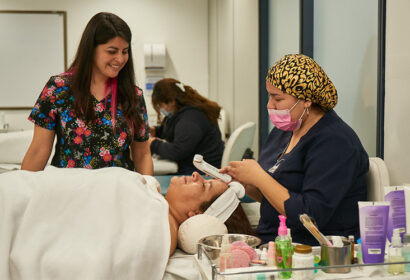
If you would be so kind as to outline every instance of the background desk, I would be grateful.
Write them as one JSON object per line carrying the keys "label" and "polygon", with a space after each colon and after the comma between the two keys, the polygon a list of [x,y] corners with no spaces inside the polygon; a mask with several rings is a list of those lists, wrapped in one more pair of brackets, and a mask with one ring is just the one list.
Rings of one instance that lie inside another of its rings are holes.
{"label": "background desk", "polygon": [[[154,176],[164,177],[163,178],[165,179],[161,181],[168,182],[169,182],[170,178],[175,175],[164,175],[166,174],[170,174],[177,173],[178,167],[176,163],[171,161],[165,160],[153,159],[154,172]],[[17,163],[1,162],[0,160],[0,173],[1,173],[8,171],[21,169],[20,168],[21,163]]]}
{"label": "background desk", "polygon": [[154,175],[160,175],[173,174],[177,173],[178,169],[178,167],[177,163],[169,160],[161,159],[157,157],[155,155],[151,158],[153,159]]}
{"label": "background desk", "polygon": [[[31,142],[33,134],[33,130],[28,130],[22,131],[6,129],[0,129],[0,162],[3,171],[16,169],[20,169],[15,167],[21,165],[22,161],[27,150]],[[177,173],[178,169],[178,163],[167,160],[161,159],[155,155],[153,157],[154,175],[158,175],[173,174]],[[52,155],[50,157],[49,164],[51,161]],[[53,150],[52,154],[55,152]]]}

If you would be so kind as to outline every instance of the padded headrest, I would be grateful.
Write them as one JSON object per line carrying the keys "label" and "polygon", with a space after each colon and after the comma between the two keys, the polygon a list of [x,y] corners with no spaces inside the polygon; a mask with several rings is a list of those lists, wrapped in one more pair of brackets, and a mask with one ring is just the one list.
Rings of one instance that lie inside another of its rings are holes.
{"label": "padded headrest", "polygon": [[197,250],[197,244],[200,239],[207,236],[212,235],[219,235],[228,233],[227,227],[225,225],[221,220],[213,216],[205,214],[199,214],[189,218],[182,223],[179,228],[178,235],[178,244],[179,248],[189,254],[195,254]]}

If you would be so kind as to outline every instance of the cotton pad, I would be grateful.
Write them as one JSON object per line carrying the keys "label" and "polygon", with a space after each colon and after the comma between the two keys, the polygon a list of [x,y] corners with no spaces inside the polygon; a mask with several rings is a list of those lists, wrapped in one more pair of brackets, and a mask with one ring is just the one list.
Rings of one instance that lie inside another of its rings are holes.
{"label": "cotton pad", "polygon": [[340,236],[333,236],[332,239],[334,248],[335,247],[336,247],[340,248],[344,246],[343,242]]}
{"label": "cotton pad", "polygon": [[235,249],[231,251],[232,258],[233,268],[244,267],[249,267],[249,264],[251,260],[248,254],[243,251],[239,249]]}
{"label": "cotton pad", "polygon": [[242,241],[236,241],[232,243],[230,249],[231,251],[236,249],[241,250],[248,254],[248,255],[250,259],[254,259],[257,258],[257,254],[256,254],[255,250],[246,243]]}

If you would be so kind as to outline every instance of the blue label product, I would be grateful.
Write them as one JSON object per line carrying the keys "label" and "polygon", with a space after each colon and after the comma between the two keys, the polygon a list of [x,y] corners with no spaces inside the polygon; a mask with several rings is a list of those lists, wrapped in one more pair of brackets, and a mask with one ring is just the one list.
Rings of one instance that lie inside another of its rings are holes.
{"label": "blue label product", "polygon": [[393,234],[393,229],[398,229],[401,239],[406,231],[406,217],[405,196],[405,192],[404,187],[398,186],[391,186],[389,187],[385,187],[385,195],[384,200],[390,202],[389,221],[388,219],[387,237],[390,242]]}
{"label": "blue label product", "polygon": [[359,211],[360,232],[363,263],[383,263],[384,261],[385,248],[386,244],[387,224],[388,216],[389,214],[390,202],[376,202],[358,201]]}

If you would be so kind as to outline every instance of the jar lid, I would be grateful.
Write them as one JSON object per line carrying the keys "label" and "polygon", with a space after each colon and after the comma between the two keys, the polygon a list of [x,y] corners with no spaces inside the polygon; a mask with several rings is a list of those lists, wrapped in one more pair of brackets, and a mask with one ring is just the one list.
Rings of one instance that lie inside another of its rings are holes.
{"label": "jar lid", "polygon": [[312,252],[312,247],[308,245],[296,245],[294,248],[294,252],[303,254],[307,254]]}

